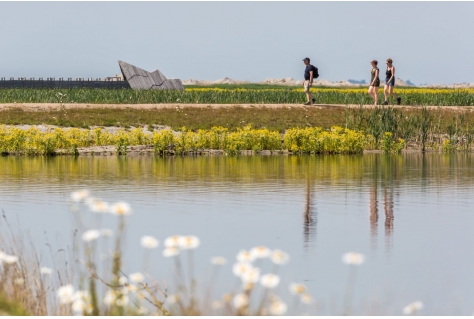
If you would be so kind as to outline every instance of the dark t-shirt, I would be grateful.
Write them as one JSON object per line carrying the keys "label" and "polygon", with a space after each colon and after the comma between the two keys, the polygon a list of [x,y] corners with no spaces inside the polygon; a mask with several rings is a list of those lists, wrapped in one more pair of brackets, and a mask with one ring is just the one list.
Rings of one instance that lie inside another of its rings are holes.
{"label": "dark t-shirt", "polygon": [[313,71],[313,79],[315,75],[315,69],[313,65],[309,64],[310,65],[306,66],[304,74],[304,79],[306,80],[310,80],[310,71]]}

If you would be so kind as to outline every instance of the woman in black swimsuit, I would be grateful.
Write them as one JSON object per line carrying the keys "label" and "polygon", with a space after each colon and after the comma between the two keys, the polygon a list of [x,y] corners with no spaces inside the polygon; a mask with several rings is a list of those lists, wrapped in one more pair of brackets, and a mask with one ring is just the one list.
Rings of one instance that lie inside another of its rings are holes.
{"label": "woman in black swimsuit", "polygon": [[390,57],[386,62],[387,66],[385,83],[384,90],[384,94],[385,98],[384,105],[388,105],[388,95],[390,95],[396,98],[398,106],[401,102],[401,98],[394,93],[393,94],[393,89],[395,85],[395,68],[392,63],[393,63],[392,59]]}
{"label": "woman in black swimsuit", "polygon": [[372,66],[371,73],[371,82],[369,87],[368,94],[372,97],[373,97],[375,102],[374,105],[378,105],[378,91],[380,84],[379,74],[379,70],[377,66],[378,62],[377,60],[374,60],[370,62]]}

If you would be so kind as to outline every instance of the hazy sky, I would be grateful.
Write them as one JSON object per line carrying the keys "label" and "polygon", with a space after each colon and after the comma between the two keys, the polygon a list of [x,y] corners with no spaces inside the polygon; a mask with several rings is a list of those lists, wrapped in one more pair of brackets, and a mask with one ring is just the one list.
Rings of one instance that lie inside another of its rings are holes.
{"label": "hazy sky", "polygon": [[119,73],[118,60],[123,60],[151,71],[158,68],[169,78],[216,79],[226,77],[243,80],[260,81],[270,77],[287,77],[302,78],[303,66],[302,58],[309,56],[320,71],[320,78],[334,81],[346,79],[368,79],[371,59],[377,59],[382,70],[387,57],[391,57],[397,69],[396,76],[417,83],[445,83],[474,82],[474,2],[138,2],[0,2],[1,44],[0,77],[104,77]]}

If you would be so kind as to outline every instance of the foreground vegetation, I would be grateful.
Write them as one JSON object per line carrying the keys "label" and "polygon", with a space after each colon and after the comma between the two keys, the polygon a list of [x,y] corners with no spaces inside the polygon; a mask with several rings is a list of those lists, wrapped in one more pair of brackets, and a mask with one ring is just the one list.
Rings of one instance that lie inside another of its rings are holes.
{"label": "foreground vegetation", "polygon": [[[294,282],[283,288],[281,282],[285,266],[290,260],[290,255],[283,251],[260,246],[238,252],[233,262],[232,273],[237,279],[235,287],[228,287],[220,297],[215,292],[222,266],[228,262],[223,256],[211,257],[212,276],[207,282],[202,279],[202,275],[195,273],[195,263],[203,261],[197,258],[201,240],[193,235],[183,236],[177,235],[166,238],[162,243],[152,235],[141,236],[140,244],[145,251],[141,270],[131,273],[125,271],[124,245],[138,245],[127,241],[126,236],[129,215],[134,212],[127,202],[109,203],[91,196],[86,189],[71,193],[70,199],[72,215],[75,220],[75,231],[70,245],[63,243],[57,252],[50,251],[52,264],[48,264],[25,232],[15,231],[4,216],[0,221],[0,277],[2,281],[0,288],[0,313],[6,315],[202,315],[299,315],[318,312],[312,297],[305,284]],[[347,288],[340,312],[346,315],[352,314],[352,299],[356,284],[357,268],[365,262],[365,256],[355,251],[342,255],[342,262],[350,267]],[[170,276],[170,280],[156,280],[146,269],[157,269],[159,265],[149,265],[149,255],[155,255],[160,245],[165,246],[161,253],[163,259],[171,259],[174,264],[174,276]],[[423,302],[416,301],[399,310],[405,314],[417,314],[423,307]],[[114,223],[103,224],[102,218],[106,214],[112,214],[116,219]],[[140,263],[136,261],[132,265],[137,271]],[[293,302],[284,299],[288,295],[292,295]]]}
{"label": "foreground vegetation", "polygon": [[[154,124],[149,124],[147,131],[140,126],[132,129],[123,127],[114,133],[108,133],[105,129],[51,128],[45,133],[36,128],[23,129],[15,127],[0,126],[0,154],[56,154],[78,154],[78,148],[86,147],[115,145],[118,154],[126,154],[128,146],[141,145],[152,146],[156,154],[178,154],[193,153],[209,149],[222,150],[229,154],[236,154],[244,150],[260,151],[265,150],[288,150],[295,153],[332,154],[355,154],[367,150],[383,150],[389,152],[397,152],[404,148],[425,150],[460,151],[471,151],[474,138],[474,112],[439,108],[402,109],[389,107],[369,108],[356,108],[316,109],[298,108],[294,110],[285,108],[269,109],[236,108],[214,109],[205,108],[184,110],[180,109],[165,109],[158,111],[147,111],[141,115],[145,117],[150,114],[175,115],[175,126],[185,118],[195,126],[154,131]],[[282,130],[276,130],[265,127],[262,123],[270,123],[273,118],[283,114],[288,115],[287,119],[276,120],[272,124]],[[78,110],[58,111],[61,116],[78,117],[74,112],[85,114]],[[316,126],[306,123],[313,120],[316,122],[333,123],[329,128]],[[225,121],[233,119],[232,126],[211,126],[212,123]],[[236,120],[246,116],[259,124],[255,126]],[[31,112],[37,114],[37,120],[47,112]],[[141,114],[136,110],[131,110],[129,114]],[[306,114],[303,121],[298,121],[298,117]],[[7,113],[13,116],[10,112],[0,112],[3,116]],[[98,110],[86,110],[92,114]],[[115,114],[121,114],[119,110],[114,110]]]}
{"label": "foreground vegetation", "polygon": [[[136,91],[129,89],[110,90],[106,89],[64,89],[60,90],[44,89],[0,89],[0,103],[55,103],[60,101],[66,103],[122,104],[188,103],[203,104],[278,104],[305,103],[305,98],[302,87],[278,87],[264,88],[252,86],[244,86],[212,87],[196,87],[188,88],[184,91],[160,90]],[[474,106],[474,89],[438,89],[416,88],[403,88],[397,87],[396,91],[402,98],[402,104],[406,105],[457,106]],[[314,87],[313,94],[319,104],[373,104],[373,100],[367,93],[367,88],[321,88]],[[383,101],[383,91],[382,88],[379,92],[379,100]]]}
{"label": "foreground vegetation", "polygon": [[320,128],[291,129],[284,134],[283,141],[280,133],[266,129],[253,129],[250,125],[239,129],[235,132],[230,132],[224,127],[215,127],[210,130],[199,130],[195,132],[183,128],[178,132],[174,132],[168,129],[155,132],[148,132],[139,127],[128,131],[122,129],[113,134],[98,128],[93,130],[56,128],[44,133],[37,128],[24,129],[0,127],[0,153],[9,154],[52,155],[59,151],[63,154],[78,154],[78,148],[82,147],[116,145],[117,154],[126,154],[128,145],[153,145],[155,154],[183,154],[206,149],[224,150],[227,154],[237,154],[245,150],[251,150],[255,151],[288,149],[298,153],[337,154],[348,154],[361,153],[368,143],[373,143],[374,139],[361,133],[339,127],[334,127],[329,131],[325,131]]}

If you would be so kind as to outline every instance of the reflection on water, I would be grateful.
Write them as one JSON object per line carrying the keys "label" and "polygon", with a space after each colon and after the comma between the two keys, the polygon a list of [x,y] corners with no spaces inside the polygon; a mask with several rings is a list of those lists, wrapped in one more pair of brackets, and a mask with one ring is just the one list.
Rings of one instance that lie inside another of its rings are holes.
{"label": "reflection on water", "polygon": [[303,213],[304,221],[303,226],[304,242],[304,246],[306,250],[310,249],[312,243],[314,242],[317,228],[316,229],[317,222],[316,207],[313,198],[313,194],[311,191],[311,184],[310,179],[311,178],[307,177],[306,182],[306,194],[304,214]]}
{"label": "reflection on water", "polygon": [[[286,268],[287,281],[305,282],[318,300],[338,300],[346,285],[347,267],[340,262],[341,254],[350,251],[359,251],[367,256],[367,262],[360,267],[355,294],[360,307],[370,307],[369,298],[375,295],[380,303],[390,303],[396,309],[413,300],[424,299],[429,307],[455,300],[460,309],[468,310],[470,303],[461,297],[474,295],[474,279],[470,274],[474,265],[472,250],[474,236],[470,230],[474,225],[474,184],[473,154],[419,154],[399,155],[372,154],[353,156],[327,156],[169,157],[163,158],[150,156],[132,157],[0,157],[0,207],[8,214],[16,214],[22,223],[42,240],[44,231],[67,238],[72,230],[67,200],[70,192],[86,186],[98,197],[111,201],[128,200],[136,212],[130,217],[129,246],[129,266],[133,272],[133,260],[140,260],[141,251],[133,248],[142,235],[149,234],[161,239],[173,234],[195,234],[201,238],[200,257],[204,264],[212,256],[221,255],[233,261],[235,252],[261,244],[289,252],[292,260]],[[451,289],[438,289],[447,284]],[[387,285],[391,294],[384,292]]]}

